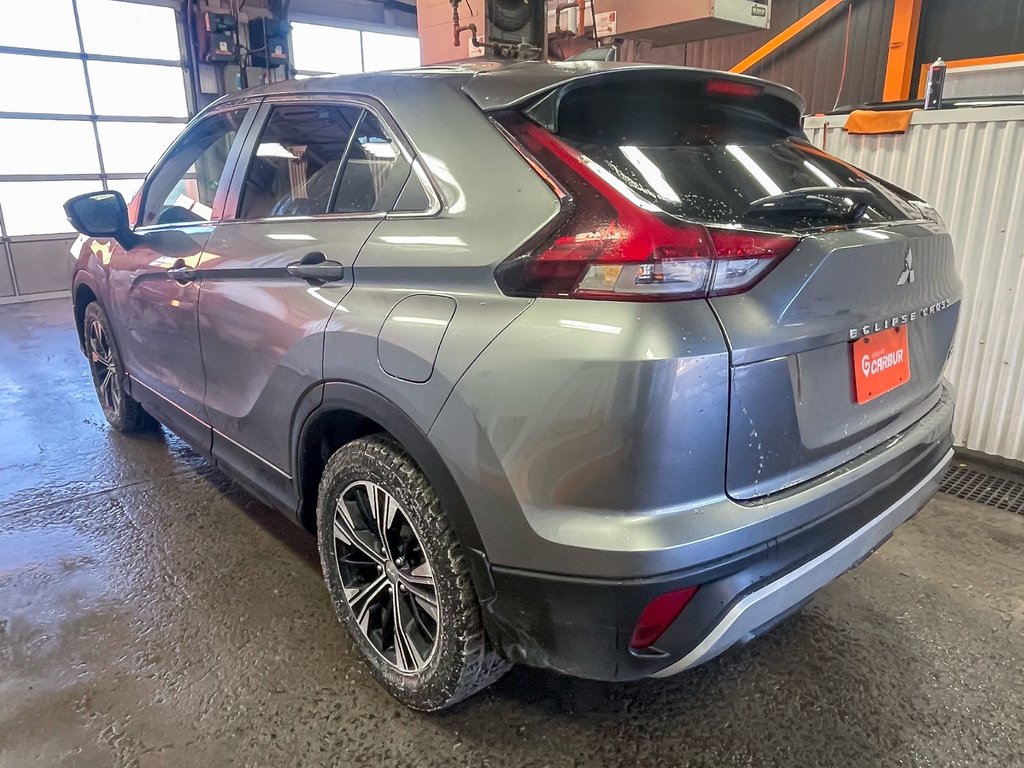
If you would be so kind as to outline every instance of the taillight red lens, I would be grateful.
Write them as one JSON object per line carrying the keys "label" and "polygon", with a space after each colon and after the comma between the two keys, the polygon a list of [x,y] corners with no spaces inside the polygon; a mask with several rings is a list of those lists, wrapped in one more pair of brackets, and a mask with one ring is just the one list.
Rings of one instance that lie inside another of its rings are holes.
{"label": "taillight red lens", "polygon": [[799,242],[799,238],[768,233],[716,228],[708,228],[715,251],[715,272],[709,292],[710,296],[738,293],[749,289],[785,256],[791,252]]}
{"label": "taillight red lens", "polygon": [[714,79],[709,81],[706,86],[706,94],[714,96],[721,96],[735,98],[752,98],[761,95],[764,91],[763,87],[753,84],[746,83],[723,79]]}
{"label": "taillight red lens", "polygon": [[646,606],[638,620],[630,641],[630,647],[639,650],[650,648],[677,618],[685,607],[693,598],[698,590],[699,586],[692,586],[664,594],[657,597]]}
{"label": "taillight red lens", "polygon": [[520,116],[507,113],[500,122],[549,175],[545,177],[561,199],[568,190],[573,208],[559,223],[553,235],[539,249],[510,258],[499,267],[495,275],[502,290],[513,295],[642,301],[687,299],[737,292],[749,288],[798,243],[798,238],[738,230],[712,228],[673,219],[631,191],[625,183],[541,127]]}

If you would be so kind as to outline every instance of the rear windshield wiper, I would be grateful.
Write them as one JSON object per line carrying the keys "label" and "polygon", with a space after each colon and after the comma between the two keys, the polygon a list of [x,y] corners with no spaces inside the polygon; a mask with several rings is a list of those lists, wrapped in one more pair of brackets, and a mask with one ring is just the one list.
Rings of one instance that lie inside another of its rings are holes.
{"label": "rear windshield wiper", "polygon": [[775,214],[794,214],[823,213],[842,216],[843,218],[856,219],[860,218],[875,199],[876,193],[861,187],[828,187],[824,186],[799,188],[786,192],[761,198],[752,202],[748,208],[747,215],[756,218],[765,218]]}

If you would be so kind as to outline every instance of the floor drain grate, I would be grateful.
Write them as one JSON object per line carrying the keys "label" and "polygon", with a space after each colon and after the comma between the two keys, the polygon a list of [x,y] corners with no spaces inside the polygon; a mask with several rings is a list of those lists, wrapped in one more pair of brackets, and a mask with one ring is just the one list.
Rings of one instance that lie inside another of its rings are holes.
{"label": "floor drain grate", "polygon": [[1024,515],[1024,482],[990,474],[962,466],[950,466],[942,482],[941,491],[959,498]]}

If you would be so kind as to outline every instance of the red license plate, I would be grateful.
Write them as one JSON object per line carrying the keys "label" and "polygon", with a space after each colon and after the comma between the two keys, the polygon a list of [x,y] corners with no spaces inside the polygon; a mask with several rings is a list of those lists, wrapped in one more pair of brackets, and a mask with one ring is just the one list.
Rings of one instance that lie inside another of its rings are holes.
{"label": "red license plate", "polygon": [[866,403],[901,386],[910,380],[911,374],[907,327],[901,326],[860,338],[851,343],[852,360],[854,375],[856,403],[861,404]]}

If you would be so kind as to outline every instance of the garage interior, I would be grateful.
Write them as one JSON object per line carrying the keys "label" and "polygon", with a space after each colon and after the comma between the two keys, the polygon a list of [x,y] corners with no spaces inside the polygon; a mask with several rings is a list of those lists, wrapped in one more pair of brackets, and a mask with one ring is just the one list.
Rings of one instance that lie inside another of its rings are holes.
{"label": "garage interior", "polygon": [[[0,6],[0,656],[0,766],[311,765],[724,766],[1023,765],[1024,712],[1024,336],[1024,4],[1011,0],[802,0],[648,3],[632,0],[552,1],[513,32],[494,25],[499,0],[5,0]],[[194,115],[226,93],[281,80],[442,64],[574,57],[731,70],[783,83],[806,97],[804,127],[811,144],[931,201],[951,231],[965,295],[959,330],[944,373],[956,387],[955,458],[939,494],[871,558],[830,585],[774,631],[697,669],[663,680],[606,684],[518,666],[491,688],[440,716],[411,712],[379,688],[340,627],[325,593],[315,540],[233,483],[168,430],[133,437],[110,431],[96,401],[70,309],[73,233],[61,205],[74,195],[105,188],[132,198],[161,153]],[[946,65],[942,108],[924,109],[932,64],[940,57]],[[734,4],[753,12],[742,23],[721,16]]]}

